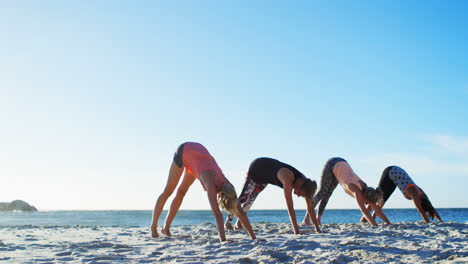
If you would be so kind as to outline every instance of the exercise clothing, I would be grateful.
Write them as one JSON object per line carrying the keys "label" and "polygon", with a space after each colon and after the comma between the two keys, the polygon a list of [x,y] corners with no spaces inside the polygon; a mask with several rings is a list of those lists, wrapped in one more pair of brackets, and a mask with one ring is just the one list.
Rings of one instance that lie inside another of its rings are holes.
{"label": "exercise clothing", "polygon": [[303,174],[296,169],[290,165],[271,158],[267,158],[263,157],[264,158],[257,158],[250,164],[248,172],[247,177],[254,181],[255,183],[260,185],[263,184],[272,184],[283,188],[283,185],[279,179],[277,175],[278,171],[282,168],[286,168],[293,172],[294,176],[294,181],[299,178],[304,180],[307,178]]}
{"label": "exercise clothing", "polygon": [[242,191],[240,196],[239,197],[239,202],[245,213],[247,213],[250,209],[258,195],[267,185],[268,184],[258,184],[256,183],[251,179],[247,177]]}
{"label": "exercise clothing", "polygon": [[406,172],[406,171],[401,168],[397,166],[388,166],[383,172],[379,183],[379,187],[383,190],[383,196],[384,200],[386,202],[397,186],[403,194],[406,199],[411,200],[406,194],[406,190],[408,186],[412,185],[416,187],[420,193],[421,191],[419,187],[418,187]]}
{"label": "exercise clothing", "polygon": [[180,168],[181,168],[185,165],[183,165],[182,155],[184,147],[187,143],[188,142],[181,144],[178,148],[174,155],[174,156],[173,160],[176,165]]}
{"label": "exercise clothing", "polygon": [[342,161],[346,162],[346,160],[338,157],[334,157],[329,159],[325,164],[322,170],[321,180],[320,185],[320,189],[314,197],[313,201],[315,206],[320,202],[318,210],[318,215],[322,215],[330,197],[337,186],[339,182],[335,175],[333,171],[336,164]]}
{"label": "exercise clothing", "polygon": [[407,173],[401,168],[397,166],[392,166],[392,168],[390,169],[388,174],[390,179],[395,183],[402,193],[405,193],[407,187],[412,184],[415,185],[414,181],[413,181]]}
{"label": "exercise clothing", "polygon": [[207,170],[211,170],[215,172],[217,176],[215,182],[218,192],[222,185],[227,182],[224,177],[222,172],[215,160],[204,146],[199,143],[191,142],[186,142],[179,146],[177,151],[174,156],[174,163],[181,168],[185,167],[186,170],[200,181],[205,191],[207,190],[203,183],[200,179],[200,174]]}
{"label": "exercise clothing", "polygon": [[335,177],[336,177],[340,184],[347,193],[353,196],[352,192],[349,188],[350,184],[354,184],[355,185],[362,191],[361,180],[353,171],[349,166],[347,163],[343,165],[344,167],[339,166],[337,168],[335,163],[335,168],[337,172],[338,173],[334,173]]}
{"label": "exercise clothing", "polygon": [[[286,168],[292,171],[294,175],[295,179],[294,181],[299,178],[306,180],[306,177],[300,172],[292,166],[274,159],[270,158],[257,158],[250,164],[246,179],[244,185],[243,189],[239,197],[239,202],[244,212],[247,213],[250,209],[258,195],[262,191],[263,191],[268,184],[272,184],[283,188],[283,184],[279,180],[277,175],[278,171],[282,168]],[[229,215],[226,222],[232,222],[233,218],[233,215]]]}
{"label": "exercise clothing", "polygon": [[382,190],[383,194],[383,199],[385,203],[389,198],[396,188],[396,184],[391,180],[388,174],[389,174],[390,168],[391,170],[393,166],[388,166],[390,167],[385,168],[382,174],[378,187]]}

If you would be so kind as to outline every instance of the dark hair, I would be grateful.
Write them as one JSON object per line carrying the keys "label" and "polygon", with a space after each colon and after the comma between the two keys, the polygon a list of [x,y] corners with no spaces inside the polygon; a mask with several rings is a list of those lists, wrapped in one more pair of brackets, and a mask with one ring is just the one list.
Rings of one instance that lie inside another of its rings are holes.
{"label": "dark hair", "polygon": [[303,184],[302,187],[302,188],[304,191],[307,198],[312,199],[313,199],[315,193],[317,188],[317,184],[316,182],[309,179],[306,179]]}
{"label": "dark hair", "polygon": [[421,197],[421,206],[425,214],[427,211],[428,217],[432,220],[433,220],[435,216],[435,209],[432,205],[428,198],[424,195],[425,196]]}
{"label": "dark hair", "polygon": [[379,187],[376,189],[366,186],[363,191],[365,198],[369,201],[373,203],[376,203],[383,199],[383,191]]}

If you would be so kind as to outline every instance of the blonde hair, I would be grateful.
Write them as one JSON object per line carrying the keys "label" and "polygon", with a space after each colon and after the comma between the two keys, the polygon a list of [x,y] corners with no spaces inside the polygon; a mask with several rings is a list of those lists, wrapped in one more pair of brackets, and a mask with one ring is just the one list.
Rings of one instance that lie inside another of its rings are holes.
{"label": "blonde hair", "polygon": [[365,187],[363,191],[365,196],[367,200],[373,203],[377,203],[381,202],[382,199],[383,201],[383,191],[379,187],[376,189],[375,189],[371,187]]}
{"label": "blonde hair", "polygon": [[237,205],[238,203],[237,195],[234,187],[230,183],[226,183],[221,186],[221,190],[218,193],[218,205],[224,210],[231,215],[238,217]]}

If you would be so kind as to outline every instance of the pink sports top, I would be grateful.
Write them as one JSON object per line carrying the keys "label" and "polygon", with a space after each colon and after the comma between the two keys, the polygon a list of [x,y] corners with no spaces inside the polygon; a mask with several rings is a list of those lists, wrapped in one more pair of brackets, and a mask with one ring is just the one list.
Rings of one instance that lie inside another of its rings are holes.
{"label": "pink sports top", "polygon": [[347,162],[343,161],[341,161],[336,164],[334,168],[334,172],[335,176],[343,188],[348,194],[352,195],[352,193],[349,189],[348,186],[351,184],[355,184],[361,191],[362,189],[361,184],[361,180],[354,172]]}
{"label": "pink sports top", "polygon": [[205,171],[210,170],[214,171],[217,176],[215,183],[218,191],[219,191],[222,185],[226,182],[222,172],[215,160],[204,146],[199,143],[187,142],[184,147],[182,157],[183,164],[189,173],[196,177],[201,183],[206,192],[206,188],[203,183],[200,179],[200,174]]}

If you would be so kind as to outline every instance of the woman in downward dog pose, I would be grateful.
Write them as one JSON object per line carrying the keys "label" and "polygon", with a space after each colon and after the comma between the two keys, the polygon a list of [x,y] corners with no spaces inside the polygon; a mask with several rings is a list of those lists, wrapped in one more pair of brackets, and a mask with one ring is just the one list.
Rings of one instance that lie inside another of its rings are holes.
{"label": "woman in downward dog pose", "polygon": [[240,207],[234,187],[225,177],[215,160],[210,154],[205,147],[198,143],[187,142],[179,146],[175,155],[170,170],[167,184],[163,192],[159,197],[155,206],[153,214],[153,219],[151,228],[152,232],[152,237],[158,237],[157,226],[159,217],[167,200],[176,188],[185,167],[185,174],[181,184],[167,214],[165,225],[161,233],[170,236],[170,226],[188,189],[197,178],[200,181],[207,194],[210,205],[216,221],[220,241],[226,241],[223,223],[223,216],[219,208],[220,207],[229,213],[237,216],[246,228],[246,230],[252,239],[256,238],[248,218]]}
{"label": "woman in downward dog pose", "polygon": [[[354,172],[346,160],[336,157],[328,160],[323,169],[321,179],[320,189],[314,198],[314,206],[320,201],[317,217],[318,224],[321,224],[321,218],[330,197],[339,182],[346,193],[355,198],[358,205],[366,219],[370,222],[373,227],[378,225],[366,207],[367,203],[386,224],[391,224],[380,208],[375,204],[381,199],[382,195],[381,190],[368,187]],[[304,224],[310,224],[309,219],[309,214],[307,214],[304,220]]]}
{"label": "woman in downward dog pose", "polygon": [[[269,184],[275,185],[283,189],[290,219],[295,234],[299,234],[299,230],[293,205],[292,194],[293,191],[298,196],[305,198],[307,208],[307,212],[312,213],[312,220],[318,233],[321,233],[315,218],[313,202],[312,199],[317,187],[316,182],[306,178],[303,174],[293,167],[274,159],[268,158],[257,158],[250,165],[242,192],[240,196],[239,200],[245,213],[249,210],[259,193]],[[232,228],[233,215],[230,214],[226,222],[226,228]],[[236,228],[242,228],[241,223],[237,220]]]}
{"label": "woman in downward dog pose", "polygon": [[[432,221],[434,217],[440,222],[442,221],[438,213],[434,208],[429,200],[427,196],[420,187],[418,187],[410,177],[405,170],[397,166],[388,166],[383,172],[379,184],[379,188],[383,189],[383,199],[377,204],[382,208],[391,195],[397,187],[399,188],[405,198],[413,201],[419,213],[425,222],[429,224],[429,217]],[[361,221],[365,222],[367,220],[363,217]],[[376,216],[374,212],[373,217],[375,218]]]}

